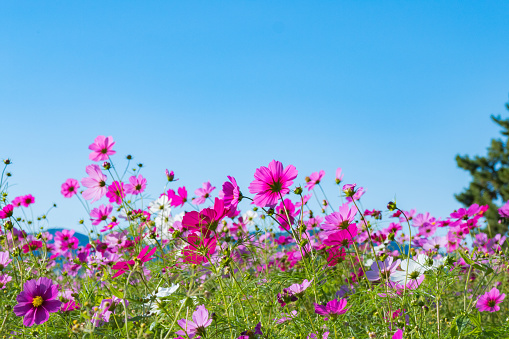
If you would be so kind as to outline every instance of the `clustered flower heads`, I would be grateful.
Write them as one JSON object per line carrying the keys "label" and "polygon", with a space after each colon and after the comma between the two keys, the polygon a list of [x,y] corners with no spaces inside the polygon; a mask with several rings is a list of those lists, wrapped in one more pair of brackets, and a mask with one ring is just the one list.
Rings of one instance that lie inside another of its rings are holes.
{"label": "clustered flower heads", "polygon": [[[505,295],[509,280],[506,235],[488,233],[484,216],[489,207],[475,204],[457,210],[441,218],[390,202],[385,209],[361,209],[367,189],[352,182],[340,167],[330,179],[323,169],[300,177],[295,166],[275,160],[254,170],[248,189],[241,188],[236,178],[225,172],[224,183],[198,180],[193,187],[181,185],[174,172],[167,169],[160,173],[167,186],[155,193],[151,181],[140,173],[142,163],[132,168],[133,156],[128,155],[125,169],[116,159],[115,142],[111,136],[98,136],[89,146],[89,163],[83,170],[83,178],[61,178],[61,196],[83,209],[74,228],[86,229],[87,237],[72,229],[53,229],[47,213],[31,218],[42,202],[31,194],[9,197],[10,178],[0,177],[2,196],[0,203],[0,272],[0,308],[5,311],[5,321],[0,323],[0,337],[37,337],[47,333],[48,338],[81,337],[202,339],[331,338],[445,338],[453,334],[483,333],[497,339],[509,336]],[[499,208],[501,222],[509,221],[509,202]]]}

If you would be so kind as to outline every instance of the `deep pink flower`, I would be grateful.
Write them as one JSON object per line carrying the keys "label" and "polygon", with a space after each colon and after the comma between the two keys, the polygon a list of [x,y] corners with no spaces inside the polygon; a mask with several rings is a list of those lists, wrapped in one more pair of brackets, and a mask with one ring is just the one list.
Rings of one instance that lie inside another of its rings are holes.
{"label": "deep pink flower", "polygon": [[176,181],[180,180],[178,179],[173,178],[175,177],[174,171],[169,172],[168,169],[165,170],[166,176],[169,182]]}
{"label": "deep pink flower", "polygon": [[24,290],[18,295],[16,299],[18,303],[13,310],[16,316],[24,316],[23,324],[28,327],[32,326],[34,324],[41,324],[45,322],[49,319],[49,313],[56,312],[58,311],[62,303],[56,299],[58,295],[58,286],[53,284],[51,279],[45,277],[41,277],[37,279],[28,280],[24,285]]}
{"label": "deep pink flower", "polygon": [[66,198],[70,198],[77,193],[80,186],[77,180],[75,179],[69,178],[62,184],[61,189],[61,194]]}
{"label": "deep pink flower", "polygon": [[142,175],[138,175],[137,177],[132,175],[129,179],[129,184],[125,184],[125,192],[128,194],[132,194],[137,195],[143,193],[146,187],[147,181]]}
{"label": "deep pink flower", "polygon": [[188,263],[197,264],[206,263],[210,260],[207,259],[216,251],[217,241],[216,237],[210,238],[203,238],[198,235],[193,233],[188,236],[187,241],[190,244],[181,251],[184,257],[184,262]]}
{"label": "deep pink flower", "polygon": [[491,312],[495,312],[500,310],[499,304],[503,301],[505,297],[504,293],[500,294],[499,290],[495,287],[488,292],[480,296],[477,302],[476,306],[480,312],[487,311]]}
{"label": "deep pink flower", "polygon": [[83,192],[83,198],[87,200],[92,199],[92,203],[98,200],[103,197],[106,193],[107,189],[106,184],[107,177],[102,173],[100,167],[97,165],[93,164],[86,167],[86,173],[90,176],[87,178],[83,178],[81,181],[82,185],[89,188]]}
{"label": "deep pink flower", "polygon": [[225,182],[222,187],[222,191],[224,195],[223,199],[224,203],[227,208],[237,209],[238,204],[242,199],[242,195],[240,191],[240,189],[234,177],[228,176],[229,181],[231,182]]}
{"label": "deep pink flower", "polygon": [[392,339],[403,339],[403,331],[402,329],[398,329],[394,334],[392,337]]}
{"label": "deep pink flower", "polygon": [[13,215],[13,211],[14,207],[12,204],[9,204],[5,206],[0,211],[0,219],[4,219],[9,218]]}
{"label": "deep pink flower", "polygon": [[321,315],[325,316],[338,315],[346,313],[348,310],[346,307],[347,303],[347,299],[340,299],[339,301],[336,299],[334,299],[330,301],[325,305],[319,305],[315,303],[314,302],[315,309],[315,313]]}
{"label": "deep pink flower", "polygon": [[310,191],[313,190],[314,186],[320,183],[323,178],[325,174],[325,171],[323,170],[318,171],[320,172],[313,172],[310,176],[305,178],[305,180],[307,183],[305,187]]}
{"label": "deep pink flower", "polygon": [[338,262],[342,262],[345,258],[346,256],[346,252],[344,247],[337,246],[333,246],[325,250],[328,254],[327,263],[329,267],[335,266]]}
{"label": "deep pink flower", "polygon": [[92,225],[97,225],[101,223],[103,221],[107,221],[109,214],[112,212],[113,206],[110,204],[106,205],[101,205],[97,208],[92,209],[91,213],[90,211],[90,216],[92,221]]}
{"label": "deep pink flower", "polygon": [[89,149],[93,151],[89,154],[89,159],[93,161],[101,161],[108,160],[108,157],[116,153],[112,148],[115,143],[112,137],[98,136],[90,146],[89,144]]}
{"label": "deep pink flower", "polygon": [[21,201],[22,206],[27,207],[35,202],[35,198],[30,194],[29,194],[22,197],[22,203]]}
{"label": "deep pink flower", "polygon": [[156,252],[156,247],[152,248],[149,252],[150,247],[148,245],[142,249],[138,255],[134,260],[124,261],[119,262],[112,266],[112,269],[118,270],[113,276],[112,278],[115,278],[125,273],[133,268],[137,262],[140,266],[144,263],[153,259],[152,255]]}
{"label": "deep pink flower", "polygon": [[277,212],[276,218],[279,223],[279,228],[282,230],[289,230],[293,224],[296,216],[300,215],[300,210],[296,211],[294,205],[290,199],[286,199],[280,203],[276,209],[276,214]]}
{"label": "deep pink flower", "polygon": [[196,335],[203,336],[205,335],[205,328],[209,326],[212,322],[212,319],[209,319],[209,314],[207,310],[204,305],[200,305],[192,315],[193,321],[182,319],[178,320],[178,324],[184,331],[180,330],[175,334],[185,336],[186,334],[190,338],[194,338]]}
{"label": "deep pink flower", "polygon": [[328,246],[333,246],[337,245],[342,246],[347,248],[354,242],[354,238],[358,233],[358,229],[356,224],[351,224],[345,229],[339,230],[335,232],[329,234],[329,236],[324,240],[324,244]]}
{"label": "deep pink flower", "polygon": [[197,198],[193,200],[195,204],[198,205],[205,203],[206,199],[210,197],[211,192],[217,187],[211,186],[210,182],[206,182],[202,184],[202,188],[199,188],[195,190],[195,194],[197,195]]}
{"label": "deep pink flower", "polygon": [[11,203],[12,203],[14,207],[18,207],[22,206],[23,202],[23,198],[24,198],[23,196],[19,196],[15,198],[14,198]]}
{"label": "deep pink flower", "polygon": [[250,184],[249,189],[250,193],[255,194],[254,201],[255,204],[260,207],[274,207],[279,199],[281,197],[289,193],[289,186],[293,184],[293,179],[297,178],[298,172],[293,165],[288,165],[284,170],[281,162],[272,160],[267,168],[263,166],[257,169],[254,174],[255,180]]}
{"label": "deep pink flower", "polygon": [[216,232],[218,226],[220,221],[228,214],[229,210],[225,208],[223,200],[215,198],[214,208],[206,208],[200,211],[201,212],[193,211],[187,212],[184,216],[182,222],[183,227],[192,231],[197,231],[203,235],[208,237],[212,232]]}
{"label": "deep pink flower", "polygon": [[173,208],[178,206],[182,207],[187,201],[187,191],[185,187],[181,187],[179,188],[178,189],[178,196],[172,189],[168,190],[167,195],[170,200],[170,204]]}
{"label": "deep pink flower", "polygon": [[122,200],[126,197],[126,193],[123,182],[113,181],[111,185],[109,186],[108,187],[108,191],[106,192],[106,196],[108,197],[110,202],[115,202],[120,205],[122,204]]}
{"label": "deep pink flower", "polygon": [[43,244],[42,241],[34,240],[29,243],[24,245],[23,246],[22,248],[24,253],[30,253],[28,252],[39,250],[37,249],[42,248]]}

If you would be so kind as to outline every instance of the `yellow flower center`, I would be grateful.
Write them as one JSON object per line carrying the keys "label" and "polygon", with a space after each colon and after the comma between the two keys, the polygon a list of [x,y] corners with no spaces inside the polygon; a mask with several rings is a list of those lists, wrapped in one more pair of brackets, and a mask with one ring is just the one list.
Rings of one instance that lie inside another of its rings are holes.
{"label": "yellow flower center", "polygon": [[35,296],[37,297],[33,298],[32,303],[34,307],[38,307],[42,305],[43,304],[43,300],[41,296]]}

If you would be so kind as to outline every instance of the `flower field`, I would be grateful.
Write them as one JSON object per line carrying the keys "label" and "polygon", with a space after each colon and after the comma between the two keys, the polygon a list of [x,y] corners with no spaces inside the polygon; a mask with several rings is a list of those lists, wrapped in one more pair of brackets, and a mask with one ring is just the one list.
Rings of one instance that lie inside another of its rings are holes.
{"label": "flower field", "polygon": [[[7,168],[13,164],[6,160],[0,183],[2,198],[0,203],[1,235],[0,267],[1,311],[0,337],[11,338],[236,338],[509,338],[509,315],[506,297],[509,265],[505,234],[491,234],[483,217],[489,206],[475,205],[454,211],[446,218],[438,218],[418,210],[401,210],[396,202],[388,202],[387,206],[361,207],[366,189],[344,179],[340,167],[332,178],[321,171],[304,175],[306,184],[303,188],[294,183],[299,174],[295,166],[274,160],[256,169],[249,187],[239,187],[235,178],[225,173],[225,183],[206,183],[194,191],[179,184],[174,172],[166,169],[167,186],[157,197],[149,197],[145,191],[150,181],[141,174],[142,165],[130,170],[116,154],[113,137],[98,136],[90,146],[89,164],[84,178],[68,178],[61,186],[62,195],[83,206],[90,218],[82,222],[89,231],[88,244],[80,244],[75,231],[66,229],[52,233],[36,227],[37,223],[30,211],[33,204],[49,207],[30,194],[13,198],[9,193],[10,177]],[[336,185],[338,194],[330,201],[321,185]],[[509,218],[509,203],[499,208],[500,219]],[[239,210],[248,202],[249,209]]]}

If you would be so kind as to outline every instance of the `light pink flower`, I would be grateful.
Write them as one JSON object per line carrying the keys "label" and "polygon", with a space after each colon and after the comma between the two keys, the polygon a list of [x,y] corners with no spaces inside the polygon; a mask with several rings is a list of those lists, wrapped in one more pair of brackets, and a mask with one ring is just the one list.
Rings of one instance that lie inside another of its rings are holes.
{"label": "light pink flower", "polygon": [[254,203],[260,207],[274,207],[279,199],[283,196],[289,193],[289,186],[293,184],[293,180],[297,177],[298,172],[293,165],[288,165],[284,170],[281,162],[274,160],[270,162],[268,167],[263,166],[257,169],[256,170],[254,175],[255,179],[249,186],[249,190],[251,194],[257,194],[254,198]]}
{"label": "light pink flower", "polygon": [[313,190],[314,186],[320,183],[325,174],[325,171],[323,170],[318,171],[320,172],[313,172],[310,176],[306,178],[306,181],[307,183],[305,187],[308,188],[309,191]]}
{"label": "light pink flower", "polygon": [[129,179],[129,184],[125,184],[125,192],[128,194],[132,194],[137,195],[143,193],[146,187],[147,181],[142,175],[138,175],[137,177],[132,175]]}
{"label": "light pink flower", "polygon": [[100,199],[105,195],[107,190],[106,183],[107,177],[102,173],[100,167],[97,165],[93,164],[86,167],[86,173],[90,176],[87,178],[83,178],[81,181],[82,185],[89,188],[83,192],[83,198],[87,200],[92,199],[92,203]]}
{"label": "light pink flower", "polygon": [[340,299],[339,301],[336,299],[334,299],[330,301],[325,305],[321,305],[314,303],[315,309],[315,313],[325,316],[345,314],[348,310],[346,307],[347,303],[347,299]]}
{"label": "light pink flower", "polygon": [[112,148],[115,143],[112,137],[98,136],[90,146],[89,144],[89,149],[93,151],[89,154],[89,159],[93,161],[101,161],[108,160],[108,157],[116,153]]}
{"label": "light pink flower", "polygon": [[204,305],[197,306],[197,308],[192,317],[194,321],[190,321],[185,319],[178,320],[178,324],[184,331],[180,330],[175,334],[184,336],[186,333],[189,338],[193,338],[197,335],[205,335],[205,328],[209,326],[212,323],[212,319],[209,319],[209,314],[207,310]]}
{"label": "light pink flower", "polygon": [[206,199],[209,198],[211,193],[216,187],[212,186],[210,182],[207,182],[203,183],[202,188],[199,188],[195,190],[195,194],[198,196],[194,201],[195,204],[199,205],[205,203]]}

